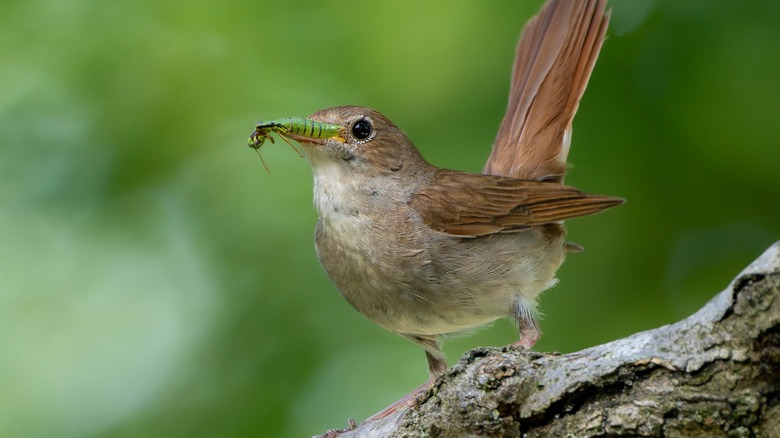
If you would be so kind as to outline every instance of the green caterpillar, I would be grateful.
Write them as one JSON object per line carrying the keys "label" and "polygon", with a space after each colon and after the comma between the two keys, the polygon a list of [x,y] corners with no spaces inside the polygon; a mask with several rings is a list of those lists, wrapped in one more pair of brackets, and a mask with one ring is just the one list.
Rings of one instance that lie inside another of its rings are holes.
{"label": "green caterpillar", "polygon": [[274,143],[274,141],[270,134],[275,131],[283,140],[289,134],[316,139],[325,139],[339,136],[342,129],[341,125],[328,124],[304,118],[284,118],[270,121],[257,123],[255,130],[251,135],[249,139],[249,147],[255,149],[259,149],[266,139]]}
{"label": "green caterpillar", "polygon": [[306,137],[314,139],[325,139],[341,136],[342,126],[324,123],[304,118],[283,118],[275,120],[257,123],[255,130],[250,136],[248,142],[249,147],[255,149],[266,171],[270,173],[268,166],[260,153],[260,148],[266,140],[275,143],[271,133],[275,132],[301,156],[300,151],[291,143],[287,140],[286,136],[290,134],[302,137]]}

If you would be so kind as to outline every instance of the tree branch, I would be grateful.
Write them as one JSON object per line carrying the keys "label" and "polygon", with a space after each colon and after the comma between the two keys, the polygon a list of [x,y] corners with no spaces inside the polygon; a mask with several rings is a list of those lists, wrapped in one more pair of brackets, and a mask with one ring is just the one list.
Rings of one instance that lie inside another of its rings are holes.
{"label": "tree branch", "polygon": [[748,267],[723,291],[693,315],[679,322],[577,352],[564,355],[540,353],[511,348],[481,348],[469,351],[426,392],[420,395],[415,406],[345,433],[343,437],[361,437],[540,436],[736,436],[780,436],[780,253],[779,241]]}

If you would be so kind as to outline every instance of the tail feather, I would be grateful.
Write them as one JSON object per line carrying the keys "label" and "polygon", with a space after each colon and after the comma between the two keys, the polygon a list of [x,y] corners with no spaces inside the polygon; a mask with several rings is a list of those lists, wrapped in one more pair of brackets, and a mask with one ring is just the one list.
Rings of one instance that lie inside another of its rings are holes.
{"label": "tail feather", "polygon": [[571,124],[604,40],[610,14],[605,8],[606,0],[550,0],[537,16],[526,25],[517,48],[507,111],[501,125],[492,151],[482,172],[489,174],[524,179],[562,182],[566,171],[566,163],[571,135]]}

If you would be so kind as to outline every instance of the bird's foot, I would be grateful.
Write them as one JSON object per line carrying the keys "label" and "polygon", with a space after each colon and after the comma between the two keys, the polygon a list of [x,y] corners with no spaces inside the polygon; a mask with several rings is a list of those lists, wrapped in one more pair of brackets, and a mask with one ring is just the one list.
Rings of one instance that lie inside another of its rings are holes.
{"label": "bird's foot", "polygon": [[[419,394],[431,387],[435,381],[435,377],[431,377],[428,381],[381,411],[373,415],[360,423],[361,426],[384,418],[394,413],[413,406],[417,403],[417,398]],[[316,436],[312,438],[335,438],[344,433],[354,430],[358,426],[352,418],[349,418],[349,427],[341,429],[333,429],[329,430],[323,434]]]}
{"label": "bird's foot", "polygon": [[405,409],[414,406],[417,402],[417,397],[418,395],[432,386],[436,379],[435,377],[432,377],[422,385],[407,394],[400,399],[376,414],[370,417],[360,424],[361,425],[384,418],[402,409]]}
{"label": "bird's foot", "polygon": [[320,435],[316,435],[314,438],[335,438],[344,433],[353,430],[357,428],[357,424],[354,419],[350,418],[349,417],[348,422],[349,423],[348,427],[341,429],[331,429]]}
{"label": "bird's foot", "polygon": [[541,337],[541,332],[536,325],[530,325],[522,328],[520,334],[520,339],[512,344],[513,347],[524,348],[522,349],[530,350],[533,346]]}

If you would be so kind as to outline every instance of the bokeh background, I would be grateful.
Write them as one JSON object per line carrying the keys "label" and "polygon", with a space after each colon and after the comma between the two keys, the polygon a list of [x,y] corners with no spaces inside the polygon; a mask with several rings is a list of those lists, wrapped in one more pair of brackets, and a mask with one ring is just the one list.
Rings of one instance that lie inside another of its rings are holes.
{"label": "bokeh background", "polygon": [[[320,268],[313,250],[314,212],[309,165],[282,142],[262,148],[271,176],[245,142],[256,120],[307,115],[323,107],[354,103],[380,109],[405,130],[430,161],[445,168],[480,171],[505,108],[513,51],[523,23],[541,6],[539,1],[362,2],[350,1],[113,2],[31,0],[2,2],[0,14],[0,437],[307,436],[371,415],[428,378],[423,354],[417,346],[370,323],[343,301]],[[780,5],[777,1],[685,0],[612,0],[613,18],[608,38],[575,122],[569,183],[587,191],[626,197],[629,203],[606,213],[569,222],[570,239],[586,247],[586,253],[571,255],[559,273],[560,285],[542,296],[544,335],[537,350],[569,352],[677,320],[695,311],[780,236]],[[444,343],[451,362],[471,347],[506,344],[517,339],[511,323],[503,322]]]}

